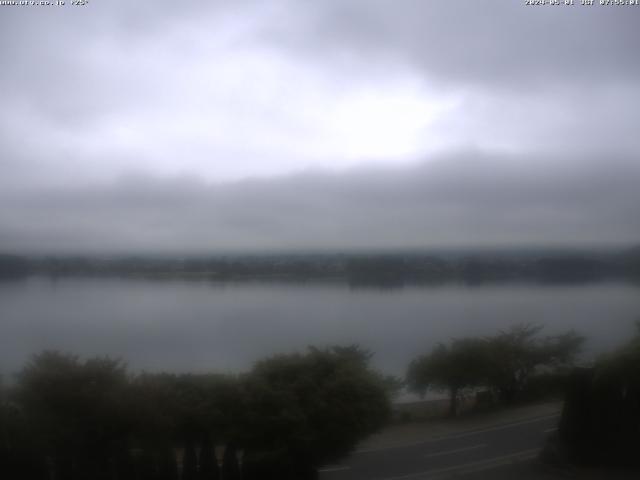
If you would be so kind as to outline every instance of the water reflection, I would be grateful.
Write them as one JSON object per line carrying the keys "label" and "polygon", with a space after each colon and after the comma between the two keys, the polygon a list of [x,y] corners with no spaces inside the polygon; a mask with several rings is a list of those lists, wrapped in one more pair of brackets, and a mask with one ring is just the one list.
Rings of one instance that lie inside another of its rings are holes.
{"label": "water reflection", "polygon": [[310,344],[357,343],[375,352],[374,365],[389,373],[402,374],[411,358],[452,337],[467,335],[489,335],[514,323],[535,322],[546,325],[545,331],[551,334],[573,328],[587,336],[586,355],[592,355],[621,343],[632,332],[632,322],[640,312],[638,286],[622,283],[602,283],[582,285],[528,285],[501,284],[475,286],[446,284],[413,286],[391,289],[354,288],[339,282],[276,283],[258,282],[233,283],[173,280],[157,281],[109,278],[51,280],[43,277],[34,277],[18,282],[0,283],[0,339],[0,368],[5,374],[19,368],[30,354],[46,348],[73,352],[89,356],[104,354],[123,357],[133,369],[185,371],[237,371],[249,368],[254,360],[269,354],[303,348]]}

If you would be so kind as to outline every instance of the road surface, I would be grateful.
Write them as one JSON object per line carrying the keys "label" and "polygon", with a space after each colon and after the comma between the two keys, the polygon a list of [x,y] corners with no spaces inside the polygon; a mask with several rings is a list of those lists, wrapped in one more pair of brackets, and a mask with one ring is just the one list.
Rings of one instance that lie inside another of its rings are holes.
{"label": "road surface", "polygon": [[355,453],[342,464],[326,466],[320,469],[320,480],[432,480],[457,476],[467,476],[475,478],[494,478],[501,476],[505,469],[525,468],[521,465],[537,456],[547,436],[556,429],[559,414],[552,414],[444,436],[404,445],[359,451]]}

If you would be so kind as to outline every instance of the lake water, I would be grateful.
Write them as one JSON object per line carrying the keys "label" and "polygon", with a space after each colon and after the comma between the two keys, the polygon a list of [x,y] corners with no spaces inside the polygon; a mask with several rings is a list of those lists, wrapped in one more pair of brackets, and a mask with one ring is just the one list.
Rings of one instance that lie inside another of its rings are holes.
{"label": "lake water", "polygon": [[174,280],[156,281],[125,279],[64,279],[30,278],[24,281],[0,283],[0,372],[7,374],[20,368],[30,355],[47,348],[77,353],[82,356],[107,355],[124,358],[133,370],[208,371],[236,372],[248,369],[255,360],[270,354],[304,349],[308,345],[357,343],[375,352],[373,365],[388,373],[402,374],[410,360],[438,342],[465,335],[489,335],[518,322],[542,323],[550,335],[573,327],[588,338],[585,355],[590,356],[619,345],[634,333],[633,321],[640,317],[640,286],[620,283],[563,286],[513,285],[466,286],[461,285],[413,286],[393,290],[355,289],[340,283],[217,283]]}

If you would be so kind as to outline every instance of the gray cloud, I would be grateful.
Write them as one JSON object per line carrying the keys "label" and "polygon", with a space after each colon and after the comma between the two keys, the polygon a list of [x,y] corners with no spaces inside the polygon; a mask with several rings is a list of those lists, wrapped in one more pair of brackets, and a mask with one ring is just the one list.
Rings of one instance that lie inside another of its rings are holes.
{"label": "gray cloud", "polygon": [[108,187],[52,191],[35,195],[5,197],[0,208],[0,248],[10,250],[107,252],[144,251],[190,253],[220,250],[252,250],[376,248],[500,245],[604,245],[630,244],[640,239],[640,224],[634,211],[640,200],[637,184],[640,179],[640,165],[628,158],[610,158],[606,166],[597,158],[563,159],[551,158],[493,158],[471,153],[448,157],[402,169],[356,169],[344,174],[313,172],[269,180],[249,180],[212,186],[190,178],[168,181],[146,178],[125,178]]}
{"label": "gray cloud", "polygon": [[0,250],[113,250],[201,251],[215,249],[350,248],[415,247],[446,244],[621,243],[637,241],[640,231],[636,216],[639,140],[636,115],[640,106],[638,7],[525,7],[522,2],[335,0],[319,2],[245,0],[234,2],[182,3],[173,1],[95,2],[86,8],[50,8],[4,7],[0,19],[0,196]]}
{"label": "gray cloud", "polygon": [[289,45],[321,51],[337,51],[370,54],[413,61],[428,74],[442,79],[467,84],[483,83],[496,84],[509,89],[532,88],[547,90],[554,82],[589,83],[596,81],[633,82],[640,70],[640,63],[633,49],[640,39],[637,23],[640,12],[633,8],[613,8],[596,5],[550,8],[525,7],[524,2],[478,2],[473,0],[429,2],[410,0],[393,4],[384,0],[331,1],[314,3],[314,11],[308,15],[309,22],[295,32],[297,42],[292,42],[290,36],[282,33],[282,38]]}

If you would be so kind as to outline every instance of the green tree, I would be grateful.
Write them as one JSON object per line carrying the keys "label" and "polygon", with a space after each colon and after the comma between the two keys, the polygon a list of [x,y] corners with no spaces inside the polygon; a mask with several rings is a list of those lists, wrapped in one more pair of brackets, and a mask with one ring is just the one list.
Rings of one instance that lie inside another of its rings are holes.
{"label": "green tree", "polygon": [[75,356],[52,352],[45,352],[35,356],[19,374],[16,389],[16,398],[28,423],[28,428],[42,455],[53,459],[61,476],[68,475],[72,469],[98,479],[108,470],[110,460],[116,451],[123,448],[130,428],[125,402],[126,397],[127,379],[124,365],[119,361],[106,358],[95,358],[82,362]]}
{"label": "green tree", "polygon": [[570,378],[570,387],[566,396],[560,421],[558,436],[555,441],[560,442],[562,448],[548,448],[548,454],[556,456],[555,460],[559,460],[592,465],[640,467],[640,444],[638,440],[640,433],[640,327],[635,337],[615,351],[603,356],[590,368],[575,369]]}
{"label": "green tree", "polygon": [[[239,477],[241,464],[244,478],[269,478],[298,479],[313,478],[317,466],[348,454],[360,439],[379,428],[389,415],[391,391],[399,385],[396,379],[383,376],[369,369],[370,354],[354,346],[322,349],[311,348],[304,354],[280,355],[261,361],[247,374],[240,376],[205,374],[142,374],[130,377],[121,361],[95,357],[84,362],[74,355],[48,351],[34,356],[19,374],[11,404],[0,394],[0,460],[19,457],[19,463],[3,469],[17,478],[31,479],[30,464],[35,478],[44,477],[43,468],[57,478],[139,478],[176,479],[178,470],[176,458],[182,458],[181,470],[184,478],[215,477],[220,473],[213,459],[213,445],[227,444],[222,474],[225,479]],[[244,449],[248,454],[240,460]]]}
{"label": "green tree", "polygon": [[505,331],[501,332],[497,335],[486,339],[487,353],[483,362],[489,386],[496,390],[501,400],[506,403],[512,403],[525,388],[532,375],[542,370],[551,371],[571,364],[581,349],[584,339],[573,331],[553,336],[539,337],[543,326],[528,324],[518,324]]}
{"label": "green tree", "polygon": [[[195,449],[201,452],[199,457],[200,473],[213,479],[218,470],[212,455],[213,446],[218,443],[225,444],[239,435],[238,430],[242,428],[242,416],[244,409],[244,395],[241,384],[236,376],[213,374],[174,374],[162,373],[156,374],[144,373],[132,379],[131,384],[133,410],[135,419],[134,434],[134,441],[142,450],[156,452],[156,457],[167,458],[167,452],[173,452],[175,447],[184,449],[183,476],[187,477],[195,475]],[[161,470],[174,469],[170,459]]]}
{"label": "green tree", "polygon": [[411,390],[424,395],[428,389],[448,390],[450,399],[449,416],[456,416],[458,409],[459,394],[466,388],[488,387],[494,390],[504,403],[512,403],[526,387],[532,376],[543,371],[549,373],[570,366],[581,348],[584,339],[573,331],[553,336],[540,337],[541,326],[522,324],[491,337],[453,339],[449,345],[439,343],[430,353],[417,358],[411,362],[407,371],[407,384]]}
{"label": "green tree", "polygon": [[449,345],[440,343],[428,354],[419,357],[411,362],[407,372],[407,384],[411,390],[424,395],[428,389],[443,390],[448,390],[450,401],[448,415],[452,417],[457,415],[460,394],[465,388],[477,386],[483,384],[486,378],[486,341],[478,338],[453,339]]}
{"label": "green tree", "polygon": [[328,462],[334,462],[351,452],[359,440],[380,428],[391,412],[387,381],[367,366],[371,355],[355,346],[322,349],[311,348],[304,354],[278,355],[257,363],[246,379],[247,409],[244,444],[248,451],[246,459],[248,474],[257,476],[277,473],[279,478],[313,479],[317,467]]}

